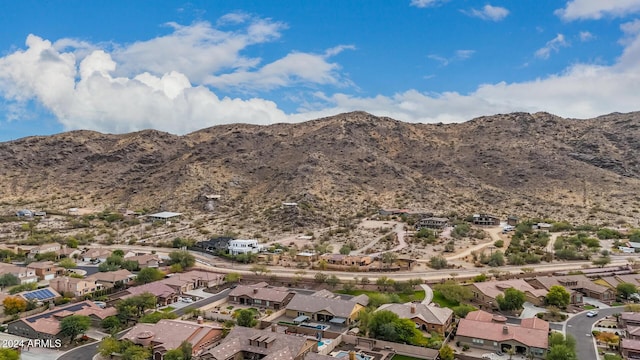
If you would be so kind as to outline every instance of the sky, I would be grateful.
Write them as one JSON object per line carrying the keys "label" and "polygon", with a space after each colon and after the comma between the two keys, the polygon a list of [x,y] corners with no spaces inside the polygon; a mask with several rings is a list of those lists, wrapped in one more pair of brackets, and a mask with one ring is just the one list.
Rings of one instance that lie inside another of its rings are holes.
{"label": "sky", "polygon": [[195,1],[129,0],[91,1],[80,0],[50,1],[21,0],[4,2],[0,17],[0,141],[80,129],[112,133],[122,133],[152,128],[176,134],[184,134],[215,125],[233,123],[267,124],[303,121],[358,110],[409,122],[436,123],[463,122],[480,116],[519,111],[532,112],[544,111],[564,117],[584,119],[610,113],[640,111],[640,0],[488,0],[300,0],[278,1],[212,0]]}

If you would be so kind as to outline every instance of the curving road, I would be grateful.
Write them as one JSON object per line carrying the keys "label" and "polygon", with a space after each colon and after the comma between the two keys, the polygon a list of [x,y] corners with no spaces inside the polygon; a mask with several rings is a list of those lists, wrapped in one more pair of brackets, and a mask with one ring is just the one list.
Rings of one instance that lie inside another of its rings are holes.
{"label": "curving road", "polygon": [[582,360],[598,360],[598,356],[596,352],[595,344],[591,332],[594,324],[599,320],[603,318],[623,311],[623,309],[619,307],[611,307],[613,308],[598,309],[598,315],[594,317],[590,318],[586,316],[587,311],[582,312],[570,318],[567,322],[566,333],[572,335],[576,340],[577,359]]}

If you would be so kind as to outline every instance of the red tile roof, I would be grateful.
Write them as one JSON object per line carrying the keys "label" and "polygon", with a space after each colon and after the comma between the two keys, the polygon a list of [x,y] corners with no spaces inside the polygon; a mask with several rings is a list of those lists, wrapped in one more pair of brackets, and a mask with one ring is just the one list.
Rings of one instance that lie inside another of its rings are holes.
{"label": "red tile roof", "polygon": [[545,349],[548,347],[548,338],[549,324],[545,321],[537,318],[529,319],[523,319],[521,327],[509,324],[496,322],[492,322],[493,315],[482,311],[475,311],[468,314],[467,318],[460,320],[457,331],[457,335],[471,338],[487,340],[497,342],[512,340],[527,346]]}

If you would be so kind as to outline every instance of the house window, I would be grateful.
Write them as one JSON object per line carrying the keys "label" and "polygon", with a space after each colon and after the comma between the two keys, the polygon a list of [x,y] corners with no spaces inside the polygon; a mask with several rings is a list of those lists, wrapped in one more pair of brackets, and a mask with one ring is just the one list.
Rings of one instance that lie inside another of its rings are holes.
{"label": "house window", "polygon": [[480,339],[472,339],[472,342],[476,344],[482,344],[480,345],[484,344],[484,340]]}
{"label": "house window", "polygon": [[256,304],[260,304],[263,302],[259,299],[254,299],[254,303]]}

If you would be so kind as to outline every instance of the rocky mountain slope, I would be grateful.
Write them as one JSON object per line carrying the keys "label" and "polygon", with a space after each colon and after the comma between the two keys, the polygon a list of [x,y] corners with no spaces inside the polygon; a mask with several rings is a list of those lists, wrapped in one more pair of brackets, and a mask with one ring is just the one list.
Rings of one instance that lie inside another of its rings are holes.
{"label": "rocky mountain slope", "polygon": [[636,222],[640,185],[640,113],[612,114],[589,120],[565,119],[545,113],[516,113],[482,117],[460,124],[412,124],[359,112],[354,112],[302,123],[259,126],[241,124],[217,126],[181,136],[151,130],[121,135],[110,135],[87,131],[76,131],[45,137],[31,137],[0,144],[0,197],[7,208],[20,204],[41,207],[148,208],[154,210],[205,211],[204,195],[217,194],[222,198],[208,208],[218,212],[238,212],[256,214],[275,220],[282,217],[281,202],[299,202],[296,216],[307,222],[329,223],[342,217],[374,211],[378,207],[412,207],[443,214],[455,211],[461,213],[490,212],[502,215],[539,216],[578,221]]}

